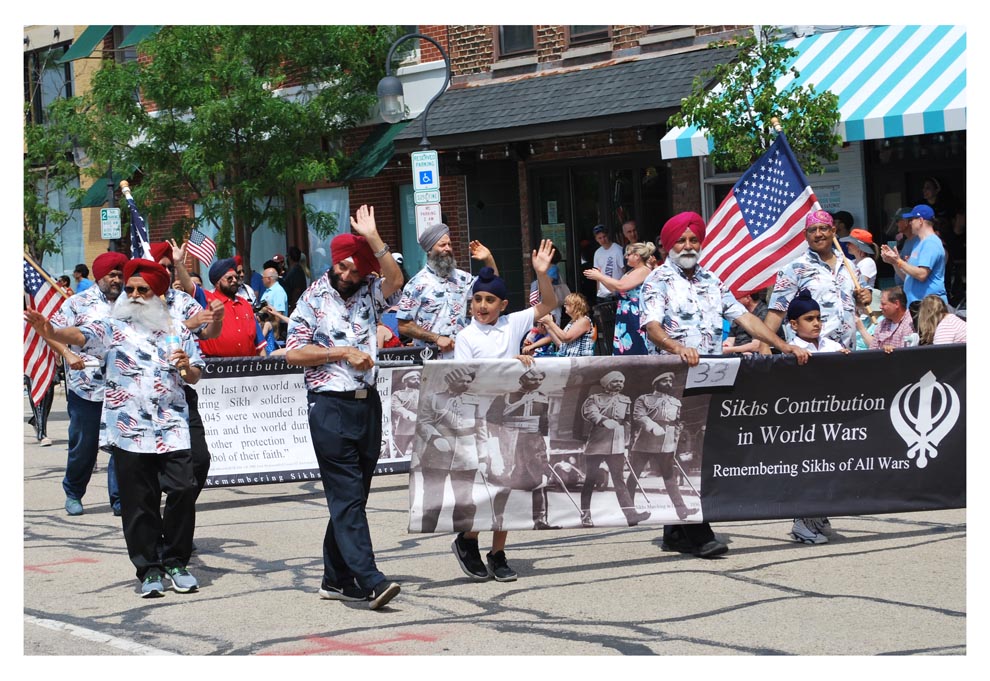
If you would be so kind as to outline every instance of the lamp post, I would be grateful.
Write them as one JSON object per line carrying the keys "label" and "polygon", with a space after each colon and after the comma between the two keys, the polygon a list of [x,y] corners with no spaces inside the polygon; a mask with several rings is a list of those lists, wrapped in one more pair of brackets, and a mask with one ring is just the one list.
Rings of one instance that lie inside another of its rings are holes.
{"label": "lamp post", "polygon": [[428,41],[437,48],[444,60],[445,66],[445,78],[442,87],[428,102],[422,114],[422,138],[419,146],[425,150],[430,148],[430,144],[427,135],[427,119],[430,108],[437,98],[444,93],[450,81],[451,73],[450,61],[446,53],[437,41],[427,36],[413,32],[400,37],[391,45],[386,61],[386,75],[380,81],[377,87],[377,94],[379,101],[379,109],[382,117],[386,122],[396,123],[404,119],[405,112],[403,87],[399,78],[391,74],[391,66],[394,53],[398,45],[408,39],[417,38]]}

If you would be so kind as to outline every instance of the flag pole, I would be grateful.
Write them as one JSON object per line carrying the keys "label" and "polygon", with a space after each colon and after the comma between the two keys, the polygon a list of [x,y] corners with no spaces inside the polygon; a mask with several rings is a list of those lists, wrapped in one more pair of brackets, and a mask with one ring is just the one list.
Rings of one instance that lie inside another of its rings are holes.
{"label": "flag pole", "polygon": [[[833,245],[838,252],[847,271],[854,284],[855,290],[858,291],[862,289],[858,275],[854,270],[841,247],[840,243],[835,235],[833,235]],[[776,133],[782,132],[782,127],[777,117],[772,117],[770,121],[773,128]],[[877,319],[878,312],[873,311],[869,303],[865,307],[867,313],[875,323]]]}
{"label": "flag pole", "polygon": [[37,270],[47,283],[49,283],[56,291],[62,295],[64,299],[68,299],[70,297],[57,282],[55,282],[41,266],[37,264],[29,254],[25,251],[24,258]]}

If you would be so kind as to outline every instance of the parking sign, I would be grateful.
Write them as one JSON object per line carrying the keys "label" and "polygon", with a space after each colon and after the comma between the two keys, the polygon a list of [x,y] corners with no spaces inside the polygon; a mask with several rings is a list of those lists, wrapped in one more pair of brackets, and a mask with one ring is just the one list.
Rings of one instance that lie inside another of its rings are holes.
{"label": "parking sign", "polygon": [[431,190],[439,190],[439,169],[437,152],[432,150],[426,151],[419,151],[411,153],[411,162],[414,187],[414,191]]}

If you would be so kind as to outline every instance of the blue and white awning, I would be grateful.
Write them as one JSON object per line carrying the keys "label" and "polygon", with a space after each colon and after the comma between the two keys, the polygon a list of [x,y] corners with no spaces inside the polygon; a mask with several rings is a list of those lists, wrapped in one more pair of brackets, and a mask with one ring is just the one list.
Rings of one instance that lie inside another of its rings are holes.
{"label": "blue and white awning", "polygon": [[[796,79],[789,73],[777,81],[778,92],[792,84],[801,85],[813,84],[818,92],[829,90],[839,97],[840,122],[837,131],[844,141],[859,141],[966,129],[966,31],[964,26],[877,26],[823,33],[787,41],[785,45],[799,52],[791,63],[801,75]],[[661,139],[661,156],[666,159],[706,155],[712,148],[711,141],[697,127],[674,128]]]}

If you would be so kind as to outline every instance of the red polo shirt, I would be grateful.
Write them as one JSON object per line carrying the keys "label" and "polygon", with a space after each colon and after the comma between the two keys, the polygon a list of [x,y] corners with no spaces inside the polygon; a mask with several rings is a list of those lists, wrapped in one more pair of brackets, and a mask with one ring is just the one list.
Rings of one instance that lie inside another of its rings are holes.
{"label": "red polo shirt", "polygon": [[205,356],[214,357],[228,357],[257,356],[261,348],[265,346],[264,340],[258,343],[258,329],[251,303],[237,295],[233,300],[218,291],[204,291],[207,303],[215,299],[221,301],[224,305],[225,311],[220,335],[214,339],[199,341],[200,352]]}

